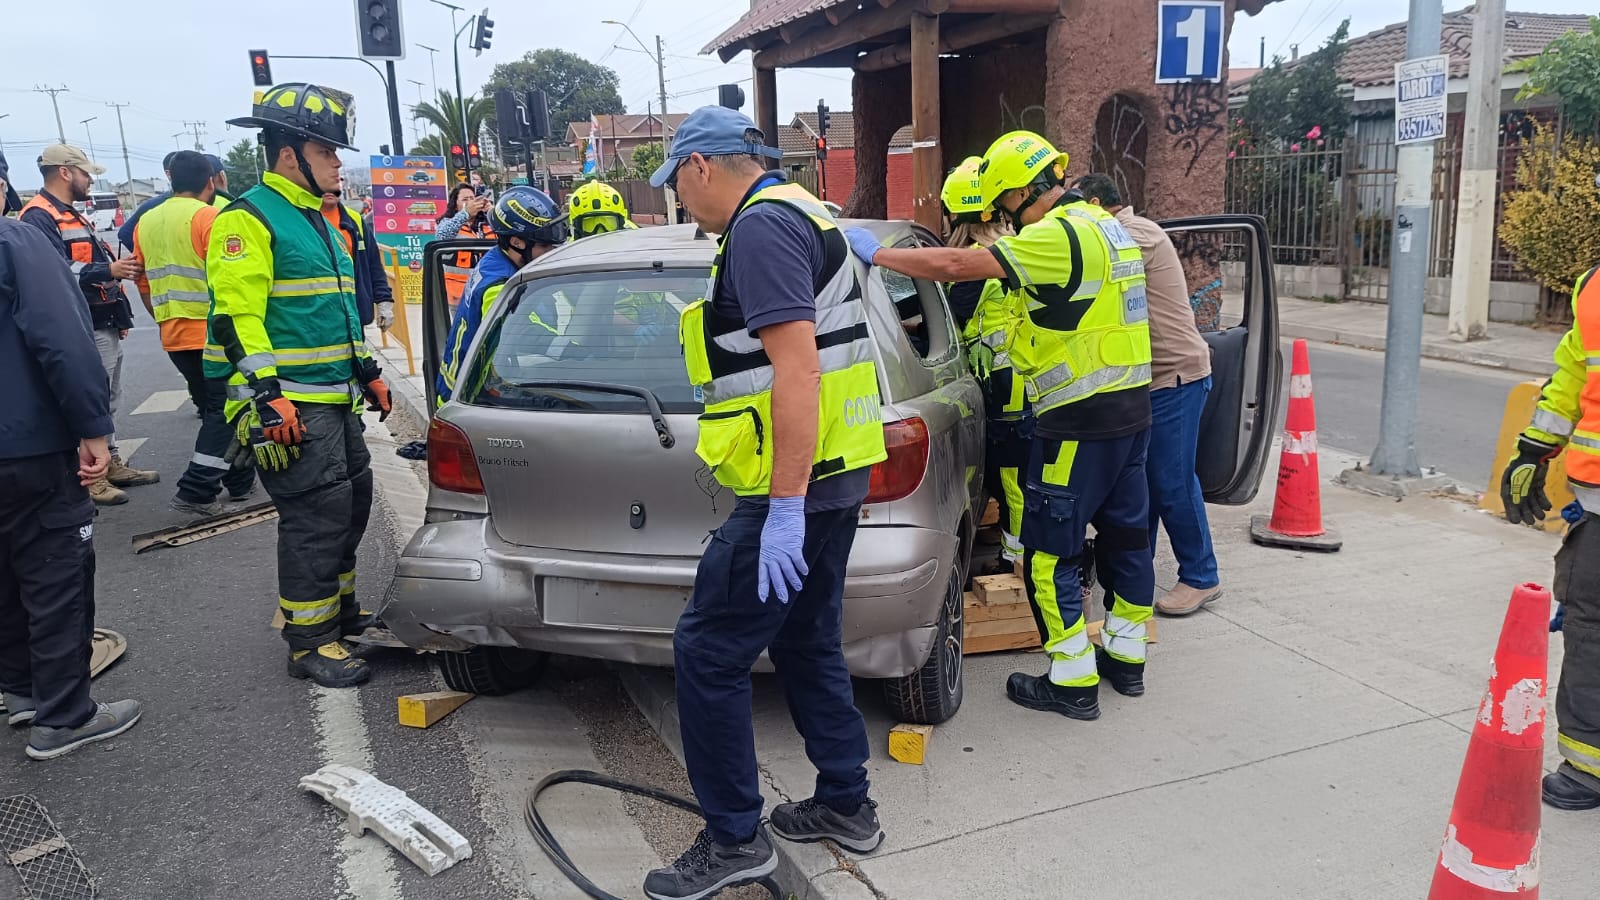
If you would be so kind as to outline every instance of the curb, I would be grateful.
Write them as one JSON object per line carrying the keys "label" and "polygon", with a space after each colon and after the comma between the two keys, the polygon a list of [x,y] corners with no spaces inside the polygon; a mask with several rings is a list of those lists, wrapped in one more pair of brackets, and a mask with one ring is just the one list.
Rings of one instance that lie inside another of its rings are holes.
{"label": "curb", "polygon": [[[876,895],[860,880],[840,866],[834,854],[819,844],[795,844],[774,836],[773,842],[780,863],[774,877],[789,900],[876,900]],[[630,697],[650,726],[682,765],[684,759],[673,677],[670,670],[616,663],[613,668]]]}
{"label": "curb", "polygon": [[[1454,346],[1424,340],[1420,354],[1426,358],[1467,364],[1547,377],[1554,364],[1548,359],[1533,359],[1474,349],[1470,344]],[[1285,321],[1280,323],[1280,329],[1284,338],[1301,338],[1311,341],[1344,345],[1382,352],[1386,350],[1386,337],[1358,332],[1352,332],[1319,325]]]}

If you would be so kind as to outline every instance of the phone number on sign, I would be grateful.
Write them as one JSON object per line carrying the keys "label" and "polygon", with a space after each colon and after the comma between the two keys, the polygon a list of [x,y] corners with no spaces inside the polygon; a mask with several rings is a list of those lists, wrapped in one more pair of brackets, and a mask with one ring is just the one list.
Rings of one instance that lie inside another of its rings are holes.
{"label": "phone number on sign", "polygon": [[1445,129],[1445,116],[1441,114],[1412,118],[1401,118],[1397,124],[1397,140],[1403,142],[1429,139],[1442,137]]}

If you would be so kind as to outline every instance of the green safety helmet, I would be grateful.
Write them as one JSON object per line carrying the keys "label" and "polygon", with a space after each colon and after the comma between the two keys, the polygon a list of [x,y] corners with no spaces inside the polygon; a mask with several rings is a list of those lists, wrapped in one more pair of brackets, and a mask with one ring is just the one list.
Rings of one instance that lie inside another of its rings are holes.
{"label": "green safety helmet", "polygon": [[227,120],[228,125],[277,131],[293,137],[313,141],[340,149],[357,150],[349,141],[354,112],[348,100],[339,99],[328,89],[305,83],[287,83],[271,87],[254,103],[250,116]]}
{"label": "green safety helmet", "polygon": [[973,156],[965,159],[953,169],[945,181],[941,193],[941,199],[948,213],[959,220],[976,218],[981,221],[987,221],[993,216],[989,203],[984,202],[979,171],[982,161],[980,157]]}
{"label": "green safety helmet", "polygon": [[1000,137],[985,151],[980,168],[981,199],[985,206],[993,206],[999,196],[1009,190],[1035,186],[1034,195],[1017,210],[1017,214],[1037,199],[1038,195],[1064,180],[1069,155],[1058,151],[1040,135],[1027,131],[1014,131]]}

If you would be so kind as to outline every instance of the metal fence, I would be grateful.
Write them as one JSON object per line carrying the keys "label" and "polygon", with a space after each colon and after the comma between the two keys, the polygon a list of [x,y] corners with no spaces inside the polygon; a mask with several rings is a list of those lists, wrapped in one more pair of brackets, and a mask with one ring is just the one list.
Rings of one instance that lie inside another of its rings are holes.
{"label": "metal fence", "polygon": [[[1289,150],[1238,152],[1228,160],[1225,205],[1226,212],[1256,214],[1266,219],[1277,265],[1337,267],[1344,299],[1387,300],[1395,202],[1397,149],[1387,128],[1361,128],[1341,142]],[[1450,277],[1453,264],[1456,207],[1461,157],[1460,133],[1436,144],[1432,188],[1432,229],[1429,250],[1429,276]],[[1499,148],[1500,196],[1514,179],[1515,163],[1520,147],[1515,134],[1502,135]],[[1510,251],[1496,238],[1491,276],[1498,280],[1531,281],[1516,268]],[[1496,200],[1495,226],[1498,232],[1504,203]]]}

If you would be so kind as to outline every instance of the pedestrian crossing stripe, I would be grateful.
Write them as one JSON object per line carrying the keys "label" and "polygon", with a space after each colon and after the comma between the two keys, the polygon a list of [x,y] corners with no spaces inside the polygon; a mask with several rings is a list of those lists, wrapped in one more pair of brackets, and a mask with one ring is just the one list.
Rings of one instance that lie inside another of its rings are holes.
{"label": "pedestrian crossing stripe", "polygon": [[138,451],[147,440],[146,438],[128,438],[117,440],[117,447],[119,454],[125,463]]}
{"label": "pedestrian crossing stripe", "polygon": [[172,412],[178,410],[185,404],[190,402],[190,396],[187,390],[155,391],[148,397],[133,411],[132,415]]}

